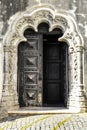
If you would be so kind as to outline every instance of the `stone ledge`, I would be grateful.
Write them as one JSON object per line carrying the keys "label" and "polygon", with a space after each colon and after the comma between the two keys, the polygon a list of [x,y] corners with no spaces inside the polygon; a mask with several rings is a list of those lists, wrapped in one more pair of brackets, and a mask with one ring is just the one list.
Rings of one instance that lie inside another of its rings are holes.
{"label": "stone ledge", "polygon": [[8,111],[8,115],[32,115],[45,114],[65,114],[74,113],[72,114],[77,113],[81,112],[80,111],[74,108],[75,109],[69,109],[62,107],[57,107],[59,108],[55,107],[56,108],[50,107],[40,107],[42,108],[38,107],[32,107],[28,108],[22,108],[14,110],[10,110]]}

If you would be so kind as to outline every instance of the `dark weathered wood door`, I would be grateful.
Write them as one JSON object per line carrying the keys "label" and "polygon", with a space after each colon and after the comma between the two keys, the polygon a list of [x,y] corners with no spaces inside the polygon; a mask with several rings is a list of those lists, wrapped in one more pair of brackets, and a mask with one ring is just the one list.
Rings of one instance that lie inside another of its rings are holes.
{"label": "dark weathered wood door", "polygon": [[[27,42],[23,42],[19,44],[18,51],[18,86],[19,102],[20,106],[36,106],[38,105],[38,101],[39,85],[39,78],[41,79],[41,77],[39,76],[41,72],[39,67],[39,63],[41,58],[38,57],[42,54],[40,54],[40,51],[42,51],[40,48],[41,44],[41,40],[40,35],[36,35],[32,34],[33,35],[28,35],[27,38]],[[40,82],[41,87],[42,86],[41,84],[41,80]]]}
{"label": "dark weathered wood door", "polygon": [[62,84],[63,84],[62,76],[63,78],[64,76],[62,72],[62,63],[63,65],[62,58],[62,48],[61,44],[57,43],[59,42],[52,41],[51,43],[48,38],[47,42],[44,42],[43,55],[43,88],[44,86],[43,90],[43,94],[44,100],[43,98],[44,105],[56,105],[56,106],[62,103],[63,103],[63,96],[64,92],[63,88],[64,89]]}

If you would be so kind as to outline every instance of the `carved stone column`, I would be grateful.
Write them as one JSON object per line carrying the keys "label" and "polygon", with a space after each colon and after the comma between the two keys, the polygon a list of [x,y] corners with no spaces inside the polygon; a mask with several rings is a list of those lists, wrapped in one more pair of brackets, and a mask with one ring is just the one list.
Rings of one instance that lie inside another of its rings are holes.
{"label": "carved stone column", "polygon": [[4,80],[3,87],[4,85],[3,94],[2,102],[5,101],[5,106],[8,107],[12,108],[16,106],[18,106],[17,92],[17,88],[15,86],[16,82],[14,82],[18,80],[17,79],[15,81],[15,78],[17,78],[16,74],[15,76],[15,69],[16,71],[15,66],[16,68],[15,64],[16,60],[14,59],[18,57],[16,56],[15,58],[15,53],[14,48],[12,48],[9,46],[4,46]]}
{"label": "carved stone column", "polygon": [[71,63],[72,65],[71,64],[72,68],[71,66],[72,71],[70,72],[73,72],[69,75],[71,75],[70,78],[71,78],[70,81],[71,81],[69,95],[69,100],[68,105],[70,109],[74,109],[78,111],[83,111],[85,110],[87,105],[85,97],[84,89],[83,74],[83,47],[81,46],[77,46],[76,45],[75,50],[71,51],[70,55],[72,58],[71,57],[72,61]]}
{"label": "carved stone column", "polygon": [[2,40],[3,40],[1,36],[0,39],[0,105],[1,103],[2,94],[3,84],[3,51]]}
{"label": "carved stone column", "polygon": [[9,94],[8,90],[9,82],[8,81],[9,77],[8,64],[8,54],[9,52],[8,47],[4,46],[3,50],[4,48],[4,57],[3,64],[4,68],[3,66],[3,73],[4,71],[3,76],[3,87],[2,94],[3,96],[2,95],[1,106],[5,109],[7,109],[8,105],[8,98]]}
{"label": "carved stone column", "polygon": [[10,48],[9,57],[8,63],[9,61],[8,65],[9,63],[9,88],[11,89],[9,89],[11,100],[12,98],[12,103],[11,108],[14,108],[19,106],[18,100],[17,87],[17,46],[10,46],[9,50]]}
{"label": "carved stone column", "polygon": [[84,51],[82,46],[77,46],[76,48],[77,56],[77,60],[78,64],[77,65],[78,72],[77,85],[77,89],[78,93],[77,97],[78,95],[77,101],[79,101],[79,107],[81,110],[82,111],[86,110],[87,106],[87,100],[85,95],[84,86],[84,79],[83,74],[84,76],[83,72],[84,74],[84,67],[83,63],[84,65],[83,56],[83,51]]}

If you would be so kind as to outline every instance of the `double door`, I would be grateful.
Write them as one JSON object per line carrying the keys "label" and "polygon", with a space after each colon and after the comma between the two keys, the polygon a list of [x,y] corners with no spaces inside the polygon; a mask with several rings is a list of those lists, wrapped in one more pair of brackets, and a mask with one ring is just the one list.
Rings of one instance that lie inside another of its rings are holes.
{"label": "double door", "polygon": [[65,44],[61,43],[60,43],[56,40],[55,35],[51,35],[47,37],[50,37],[48,38],[40,34],[32,34],[34,35],[29,35],[27,38],[27,42],[23,42],[19,44],[18,51],[18,87],[19,103],[21,107],[24,106],[59,106],[60,104],[64,104],[64,88],[67,87],[66,84],[66,78],[67,68],[66,64],[67,60],[67,48]]}

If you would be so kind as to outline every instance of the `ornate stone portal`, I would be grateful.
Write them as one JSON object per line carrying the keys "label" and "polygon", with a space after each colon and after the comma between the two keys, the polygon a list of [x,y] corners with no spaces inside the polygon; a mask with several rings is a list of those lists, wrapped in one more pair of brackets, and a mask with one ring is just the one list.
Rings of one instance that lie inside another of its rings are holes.
{"label": "ornate stone portal", "polygon": [[[18,102],[17,85],[17,72],[18,52],[18,46],[20,42],[23,42],[28,40],[23,36],[24,31],[28,28],[32,28],[35,32],[38,32],[38,25],[43,22],[48,23],[49,27],[49,31],[51,31],[56,28],[60,28],[63,32],[63,36],[58,39],[59,41],[63,41],[67,43],[69,47],[69,89],[70,91],[68,95],[67,96],[67,106],[70,110],[70,108],[74,109],[78,111],[86,110],[85,96],[84,93],[84,68],[83,62],[84,48],[83,40],[81,35],[79,32],[77,25],[73,16],[72,16],[66,11],[65,10],[57,12],[53,7],[44,5],[42,6],[38,6],[37,8],[35,7],[29,10],[28,9],[24,12],[23,13],[19,13],[11,20],[9,28],[4,39],[4,84],[4,88],[7,92],[8,90],[8,96],[7,101],[10,106],[13,107],[19,104]],[[38,95],[40,100],[41,96],[39,95]]]}

